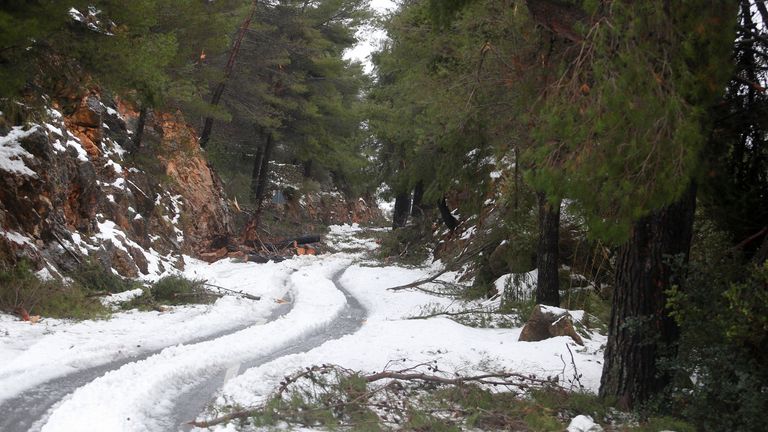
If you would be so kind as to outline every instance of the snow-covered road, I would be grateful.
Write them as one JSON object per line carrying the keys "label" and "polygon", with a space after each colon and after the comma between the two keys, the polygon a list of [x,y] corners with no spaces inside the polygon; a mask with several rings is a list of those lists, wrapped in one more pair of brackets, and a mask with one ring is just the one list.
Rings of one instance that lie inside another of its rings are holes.
{"label": "snow-covered road", "polygon": [[[31,429],[46,431],[175,431],[188,429],[183,423],[210,415],[224,405],[250,406],[264,400],[286,374],[306,366],[329,362],[364,372],[376,372],[394,361],[422,362],[439,361],[442,370],[460,373],[504,369],[544,376],[565,375],[563,358],[569,355],[567,345],[571,345],[582,381],[590,390],[598,388],[604,339],[596,334],[581,348],[564,336],[534,343],[517,342],[520,328],[491,329],[467,327],[445,318],[408,319],[425,312],[452,307],[455,301],[417,291],[386,291],[388,287],[420,279],[436,269],[387,266],[361,261],[362,255],[343,252],[314,257],[298,257],[275,265],[221,261],[211,265],[191,260],[184,274],[262,297],[260,302],[228,297],[206,306],[180,307],[166,313],[138,312],[119,313],[109,320],[74,323],[50,320],[31,326],[0,315],[0,430],[13,432]],[[335,227],[328,242],[342,249],[372,249],[374,241],[349,238],[360,230],[355,227]],[[272,299],[285,297],[288,291],[291,306],[281,309]],[[235,425],[225,425],[220,430],[236,431]]]}

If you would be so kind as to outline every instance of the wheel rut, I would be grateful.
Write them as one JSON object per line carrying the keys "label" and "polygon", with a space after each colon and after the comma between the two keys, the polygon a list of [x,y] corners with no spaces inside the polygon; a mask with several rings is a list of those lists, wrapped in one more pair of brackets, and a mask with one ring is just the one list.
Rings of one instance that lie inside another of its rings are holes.
{"label": "wheel rut", "polygon": [[[29,432],[39,430],[46,419],[51,408],[64,399],[78,388],[83,386],[109,372],[118,369],[124,365],[146,359],[159,353],[168,347],[158,349],[78,371],[49,381],[30,389],[15,397],[6,400],[0,403],[0,431],[7,432]],[[256,324],[252,322],[184,342],[183,345],[191,345],[216,339],[237,332],[254,325],[264,325],[263,321]],[[290,312],[293,302],[280,305],[271,313],[266,322],[274,321]]]}
{"label": "wheel rut", "polygon": [[228,380],[244,372],[250,368],[256,367],[289,355],[306,352],[327,342],[353,333],[360,329],[367,315],[367,311],[359,302],[339,281],[348,267],[346,267],[333,275],[331,279],[337,289],[343,293],[346,299],[345,309],[334,320],[324,327],[312,333],[277,350],[259,356],[239,364],[224,367],[211,378],[201,382],[185,393],[176,401],[169,424],[168,431],[188,431],[193,428],[187,423],[193,420],[214,402],[215,395]]}

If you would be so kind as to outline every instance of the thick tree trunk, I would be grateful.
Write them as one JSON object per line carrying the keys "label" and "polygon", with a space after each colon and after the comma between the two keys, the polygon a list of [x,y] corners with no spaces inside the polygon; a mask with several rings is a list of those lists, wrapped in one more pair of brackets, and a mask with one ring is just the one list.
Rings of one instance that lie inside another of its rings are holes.
{"label": "thick tree trunk", "polygon": [[312,175],[313,160],[311,159],[306,161],[303,164],[303,176],[304,178],[308,178]]}
{"label": "thick tree trunk", "polygon": [[452,231],[458,226],[458,221],[453,215],[447,204],[445,196],[438,203],[438,207],[443,221],[448,229]]}
{"label": "thick tree trunk", "polygon": [[260,167],[257,187],[255,196],[257,208],[257,215],[260,214],[264,197],[268,184],[269,164],[274,144],[272,135],[270,132],[267,136]]}
{"label": "thick tree trunk", "polygon": [[424,189],[422,181],[419,181],[414,188],[413,195],[413,200],[411,208],[411,216],[415,218],[420,217],[424,215],[424,210],[422,205],[423,195]]}
{"label": "thick tree trunk", "polygon": [[397,195],[395,199],[395,204],[393,212],[393,229],[401,228],[405,226],[407,222],[410,210],[410,206],[411,202],[410,194],[406,192],[402,192]]}
{"label": "thick tree trunk", "polygon": [[639,220],[634,224],[630,239],[618,251],[612,309],[600,391],[601,397],[616,397],[622,409],[630,409],[658,394],[670,383],[671,375],[659,367],[659,359],[674,357],[679,330],[666,309],[667,298],[665,292],[674,284],[679,284],[667,260],[682,256],[686,263],[690,247],[695,207],[695,186],[692,185],[678,201]]}
{"label": "thick tree trunk", "polygon": [[141,148],[142,141],[147,117],[148,113],[148,109],[145,105],[140,110],[135,133],[133,139],[133,146],[136,151]]}
{"label": "thick tree trunk", "polygon": [[560,303],[559,286],[559,238],[560,216],[560,201],[551,204],[544,193],[538,193],[538,213],[539,237],[537,255],[538,282],[536,293],[536,303],[559,307]]}

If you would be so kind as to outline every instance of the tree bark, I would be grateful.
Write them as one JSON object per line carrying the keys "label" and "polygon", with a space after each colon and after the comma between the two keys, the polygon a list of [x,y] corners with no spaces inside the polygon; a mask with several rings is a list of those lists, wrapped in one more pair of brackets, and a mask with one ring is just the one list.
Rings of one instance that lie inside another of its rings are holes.
{"label": "tree bark", "polygon": [[[258,4],[258,0],[254,0],[249,14],[242,23],[234,44],[230,50],[227,62],[225,66],[224,77],[217,85],[212,96],[211,105],[216,106],[219,104],[225,88],[227,79],[231,76],[238,53],[244,37],[256,12]],[[213,117],[209,116],[204,119],[204,124],[199,142],[201,148],[205,148],[209,140],[213,125]]]}
{"label": "tree bark", "polygon": [[255,195],[257,208],[257,216],[261,212],[264,195],[266,191],[268,183],[269,163],[274,145],[272,134],[268,133],[266,137],[266,141],[263,152],[256,191]]}
{"label": "tree bark", "polygon": [[438,203],[438,207],[443,221],[448,229],[452,231],[458,226],[458,221],[453,215],[447,204],[445,196]]}
{"label": "tree bark", "polygon": [[250,189],[251,199],[253,203],[258,203],[258,189],[260,174],[261,167],[264,153],[263,148],[259,146],[253,163],[253,167],[251,176],[251,180]]}
{"label": "tree bark", "polygon": [[409,216],[411,200],[409,192],[402,192],[397,195],[395,200],[395,204],[393,212],[393,230],[404,227],[406,224]]}
{"label": "tree bark", "polygon": [[424,215],[424,210],[422,206],[422,202],[424,189],[423,182],[419,181],[414,188],[413,195],[413,200],[411,208],[411,217],[420,217]]}
{"label": "tree bark", "polygon": [[687,262],[692,235],[695,206],[695,185],[691,185],[678,201],[640,219],[634,224],[630,239],[619,249],[615,273],[615,284],[600,392],[601,397],[616,397],[621,409],[631,409],[659,394],[671,381],[670,373],[659,367],[659,359],[674,357],[679,333],[677,325],[666,309],[667,298],[665,293],[672,285],[679,284],[683,277],[675,274],[668,260],[682,257],[683,263]]}
{"label": "tree bark", "polygon": [[559,307],[560,303],[559,284],[559,239],[560,217],[560,200],[553,204],[549,201],[544,193],[538,192],[538,216],[539,234],[537,256],[538,281],[536,293],[536,303]]}
{"label": "tree bark", "polygon": [[143,137],[143,133],[145,128],[146,120],[148,113],[148,109],[146,106],[142,106],[140,110],[135,133],[133,139],[133,145],[135,150],[138,150],[141,146]]}

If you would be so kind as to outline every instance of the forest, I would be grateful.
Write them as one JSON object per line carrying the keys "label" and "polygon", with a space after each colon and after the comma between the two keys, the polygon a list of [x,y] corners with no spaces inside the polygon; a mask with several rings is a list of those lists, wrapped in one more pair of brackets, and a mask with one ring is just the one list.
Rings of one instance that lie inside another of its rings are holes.
{"label": "forest", "polygon": [[[326,325],[323,343],[341,342],[345,335],[362,334],[380,316],[423,319],[430,333],[457,332],[450,342],[471,345],[453,325],[525,331],[544,315],[553,327],[565,313],[574,320],[553,356],[558,363],[535,376],[502,361],[505,370],[438,370],[439,353],[401,370],[352,362],[353,355],[316,356],[272,369],[251,361],[246,348],[234,355],[243,381],[224,384],[206,418],[189,423],[200,428],[241,420],[235,431],[306,427],[310,430],[649,430],[763,431],[768,390],[768,10],[764,0],[398,0],[385,10],[369,0],[35,0],[0,2],[0,354],[9,369],[0,372],[0,417],[19,410],[24,380],[53,387],[66,372],[56,365],[36,379],[21,355],[41,335],[15,326],[17,320],[115,320],[135,307],[143,313],[190,313],[200,304],[224,305],[234,292],[238,302],[263,300],[253,311],[269,325],[279,322],[262,297],[293,305],[285,318],[309,304],[353,317],[349,324],[325,324],[319,311],[265,334],[305,341]],[[36,430],[77,430],[78,397],[57,408],[67,394],[97,395],[103,375],[85,379],[41,408]],[[88,425],[96,430],[178,430],[164,422],[182,410],[147,414],[145,429],[105,420]],[[188,356],[154,369],[160,381],[162,367],[186,368],[196,377],[231,372],[231,364],[194,362]],[[399,293],[432,296],[415,317],[397,309]],[[363,62],[348,55],[375,30],[385,35]],[[194,345],[204,332],[196,327],[187,338],[157,342],[157,356],[176,343]],[[155,351],[132,350],[118,371],[152,358]],[[131,292],[122,306],[93,304],[93,297]],[[238,276],[225,263],[255,261],[264,266]],[[191,397],[193,378],[185,377],[170,400]],[[94,368],[118,359],[112,355],[82,363]],[[0,429],[27,430],[27,423],[8,420]],[[114,419],[138,410],[126,402]],[[590,426],[578,426],[576,414],[589,414]],[[369,331],[374,339],[404,330]],[[253,390],[271,395],[254,406]],[[403,343],[393,354],[420,349]],[[261,288],[241,289],[246,281],[259,281]],[[318,279],[315,294],[301,287]],[[39,341],[43,353],[56,343]],[[179,290],[161,299],[162,289]]]}

